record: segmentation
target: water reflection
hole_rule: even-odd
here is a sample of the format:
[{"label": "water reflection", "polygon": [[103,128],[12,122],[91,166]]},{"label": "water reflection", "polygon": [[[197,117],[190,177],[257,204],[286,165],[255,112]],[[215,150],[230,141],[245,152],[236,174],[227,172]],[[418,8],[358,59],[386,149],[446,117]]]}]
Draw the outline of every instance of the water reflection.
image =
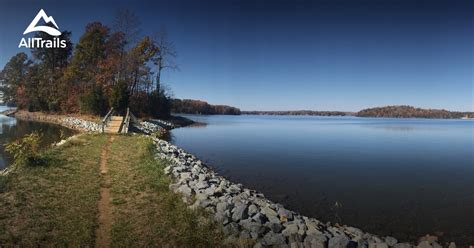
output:
[{"label": "water reflection", "polygon": [[52,124],[20,120],[2,115],[0,115],[0,169],[7,167],[9,162],[11,158],[4,150],[4,145],[8,143],[34,131],[39,131],[43,133],[43,138],[42,142],[39,146],[46,147],[51,144],[60,140],[61,136],[66,137],[74,134],[76,132],[69,129],[61,126]]}]

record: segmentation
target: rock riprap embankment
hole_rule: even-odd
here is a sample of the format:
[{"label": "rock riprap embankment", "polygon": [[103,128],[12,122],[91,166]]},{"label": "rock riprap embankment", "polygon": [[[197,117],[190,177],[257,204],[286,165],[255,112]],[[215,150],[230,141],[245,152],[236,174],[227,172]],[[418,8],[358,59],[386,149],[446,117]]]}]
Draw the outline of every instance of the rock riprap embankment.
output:
[{"label": "rock riprap embankment", "polygon": [[[157,157],[170,161],[170,165],[165,168],[165,173],[170,174],[175,182],[169,186],[172,191],[182,194],[183,200],[189,204],[191,208],[201,207],[211,212],[217,222],[223,224],[223,231],[232,239],[242,238],[256,240],[255,247],[322,247],[341,248],[345,247],[404,248],[415,247],[408,243],[399,243],[394,237],[382,237],[364,232],[355,227],[332,225],[328,223],[323,223],[313,218],[309,218],[284,208],[281,204],[275,203],[265,198],[263,194],[246,188],[239,184],[233,183],[222,177],[206,166],[194,156],[177,147],[159,139],[154,139],[158,151]],[[435,241],[424,245],[431,247],[440,247]]]},{"label": "rock riprap embankment", "polygon": [[134,124],[134,127],[138,129],[140,131],[146,134],[151,134],[159,132],[162,132],[166,129],[161,126],[152,122],[147,121],[143,121],[138,125]]},{"label": "rock riprap embankment", "polygon": [[67,117],[62,120],[62,124],[67,127],[71,127],[70,128],[83,130],[89,132],[101,132],[101,125],[98,124],[94,122],[81,119],[72,117]]}]

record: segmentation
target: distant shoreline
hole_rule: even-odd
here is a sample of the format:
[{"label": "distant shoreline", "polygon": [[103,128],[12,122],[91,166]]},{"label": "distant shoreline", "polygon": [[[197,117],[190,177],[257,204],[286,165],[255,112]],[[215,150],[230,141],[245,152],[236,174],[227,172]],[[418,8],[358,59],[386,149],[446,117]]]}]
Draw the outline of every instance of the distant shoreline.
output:
[{"label": "distant shoreline", "polygon": [[384,118],[409,118],[432,119],[474,119],[474,112],[468,112],[450,111],[442,109],[424,109],[406,105],[395,105],[393,106],[389,106],[369,108],[356,112],[344,111],[326,111],[304,110],[269,111],[241,111],[229,113],[212,113],[196,111],[189,109],[190,111],[184,112],[181,114],[210,115],[244,115],[289,116],[350,116],[361,117]]}]

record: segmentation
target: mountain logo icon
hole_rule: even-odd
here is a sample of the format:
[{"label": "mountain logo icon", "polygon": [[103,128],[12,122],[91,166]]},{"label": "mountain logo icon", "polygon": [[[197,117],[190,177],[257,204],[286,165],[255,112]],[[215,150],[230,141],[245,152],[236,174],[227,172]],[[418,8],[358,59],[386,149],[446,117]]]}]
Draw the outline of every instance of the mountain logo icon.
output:
[{"label": "mountain logo icon", "polygon": [[[40,31],[45,32],[52,36],[58,36],[62,34],[59,30],[59,28],[54,19],[52,16],[47,16],[47,15],[43,9],[41,9],[33,20],[30,24],[26,29],[23,34],[26,34],[31,32]],[[56,30],[54,27],[48,26],[36,26],[42,17],[45,23],[50,23],[56,27]]]}]

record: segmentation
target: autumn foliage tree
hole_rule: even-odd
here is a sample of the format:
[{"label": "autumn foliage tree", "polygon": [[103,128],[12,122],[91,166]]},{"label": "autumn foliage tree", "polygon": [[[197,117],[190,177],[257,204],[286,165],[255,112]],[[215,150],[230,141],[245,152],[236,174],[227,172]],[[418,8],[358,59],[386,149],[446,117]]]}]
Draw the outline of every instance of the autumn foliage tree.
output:
[{"label": "autumn foliage tree", "polygon": [[[25,53],[20,53],[12,57],[0,74],[4,101],[30,111],[44,111],[68,113],[85,113],[99,115],[105,114],[109,108],[113,107],[120,112],[124,112],[128,106],[137,115],[156,117],[165,117],[169,115],[171,106],[169,96],[161,85],[160,78],[161,72],[165,67],[163,62],[176,55],[170,41],[162,39],[154,39],[149,36],[137,38],[139,23],[130,12],[120,12],[126,17],[116,19],[121,21],[120,25],[115,25],[113,30],[98,21],[87,24],[84,32],[75,46],[70,42],[71,32],[63,31],[60,38],[67,41],[67,48],[33,48],[31,60]],[[39,32],[39,36],[43,39],[53,39],[47,34]]]}]

